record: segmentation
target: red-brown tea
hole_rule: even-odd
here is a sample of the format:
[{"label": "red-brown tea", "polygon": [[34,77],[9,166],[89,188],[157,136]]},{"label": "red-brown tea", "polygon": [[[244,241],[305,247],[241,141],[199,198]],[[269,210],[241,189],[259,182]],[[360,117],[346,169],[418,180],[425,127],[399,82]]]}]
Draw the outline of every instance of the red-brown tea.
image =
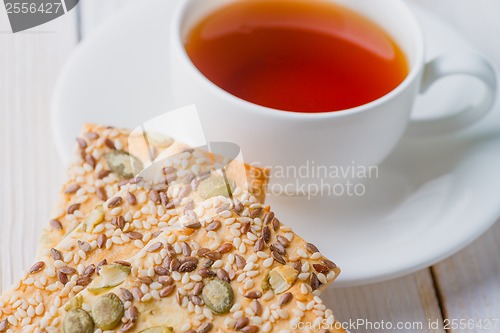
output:
[{"label": "red-brown tea", "polygon": [[368,19],[348,9],[332,3],[313,0],[240,0],[224,7],[211,14],[194,27],[189,34],[185,44],[186,51],[194,64],[208,79],[231,94],[253,103],[281,110],[300,112],[323,112],[343,110],[365,104],[383,96],[398,86],[408,74],[408,65],[403,51],[383,29]]}]

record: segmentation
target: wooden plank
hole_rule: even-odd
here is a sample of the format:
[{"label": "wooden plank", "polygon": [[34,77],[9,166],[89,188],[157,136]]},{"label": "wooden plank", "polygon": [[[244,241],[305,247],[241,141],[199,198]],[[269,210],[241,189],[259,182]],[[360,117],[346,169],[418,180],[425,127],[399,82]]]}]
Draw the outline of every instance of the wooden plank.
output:
[{"label": "wooden plank", "polygon": [[[372,324],[365,324],[355,327],[351,327],[353,332],[361,333],[398,332],[439,333],[444,332],[441,325],[441,314],[436,296],[430,271],[426,269],[411,275],[390,281],[363,286],[350,288],[329,289],[324,292],[323,297],[328,305],[333,309],[337,319],[341,322],[355,322],[360,319]],[[429,328],[429,319],[433,322],[437,321],[438,325],[437,329]],[[396,329],[399,322],[409,327],[402,329]],[[381,325],[383,321],[386,326],[377,328],[377,324]]]},{"label": "wooden plank", "polygon": [[61,178],[62,167],[52,142],[49,107],[53,89],[59,71],[76,43],[76,15],[72,12],[44,25],[12,35],[5,11],[0,9],[0,174],[0,203],[2,239],[0,243],[0,275],[1,285],[4,289],[27,268],[33,261],[41,227],[46,224]]},{"label": "wooden plank", "polygon": [[468,327],[463,328],[451,329],[451,333],[480,332],[500,332],[500,223],[497,223],[493,228],[463,251],[433,267],[434,274],[438,285],[443,305],[443,311],[447,319],[460,319],[471,320],[477,324],[487,319],[497,319],[496,327],[482,330],[478,328],[472,329]]}]

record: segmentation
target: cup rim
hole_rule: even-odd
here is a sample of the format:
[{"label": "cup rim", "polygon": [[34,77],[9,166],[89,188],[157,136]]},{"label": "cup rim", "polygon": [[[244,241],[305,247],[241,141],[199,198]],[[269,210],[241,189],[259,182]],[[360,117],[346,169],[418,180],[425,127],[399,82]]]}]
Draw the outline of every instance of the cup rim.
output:
[{"label": "cup rim", "polygon": [[404,80],[395,88],[386,94],[368,103],[351,108],[333,111],[317,112],[310,112],[290,111],[278,109],[257,104],[233,95],[215,84],[204,75],[194,64],[191,60],[184,47],[181,32],[181,23],[184,18],[189,4],[196,0],[185,0],[180,3],[174,12],[170,30],[174,36],[173,40],[175,50],[181,54],[181,59],[187,66],[195,79],[212,92],[223,98],[229,102],[238,104],[247,108],[252,108],[252,112],[256,112],[268,117],[274,115],[275,117],[311,121],[334,118],[341,118],[364,112],[380,106],[405,91],[413,82],[418,76],[424,64],[424,51],[425,47],[422,26],[408,4],[397,0],[390,0],[394,3],[400,6],[400,9],[406,12],[407,17],[411,17],[412,33],[415,39],[415,45],[417,45],[416,56],[414,63]]}]

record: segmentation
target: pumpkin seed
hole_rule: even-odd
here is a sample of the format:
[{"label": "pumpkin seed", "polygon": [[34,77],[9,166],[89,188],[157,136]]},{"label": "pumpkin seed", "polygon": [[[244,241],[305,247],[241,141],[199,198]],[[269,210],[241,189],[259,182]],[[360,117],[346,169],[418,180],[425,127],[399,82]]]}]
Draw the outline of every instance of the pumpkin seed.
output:
[{"label": "pumpkin seed", "polygon": [[68,301],[65,306],[65,310],[68,311],[72,310],[73,309],[80,309],[83,303],[83,298],[81,295],[77,295]]},{"label": "pumpkin seed", "polygon": [[161,133],[149,131],[145,133],[147,137],[150,144],[155,147],[166,148],[170,146],[174,143],[174,139]]},{"label": "pumpkin seed", "polygon": [[143,165],[141,161],[134,156],[124,151],[112,151],[108,153],[107,152],[106,157],[109,167],[112,171],[112,172],[125,179],[129,179],[133,177],[137,174],[143,169]]},{"label": "pumpkin seed", "polygon": [[173,329],[172,327],[162,326],[155,326],[157,327],[152,327],[141,331],[138,333],[173,333]]},{"label": "pumpkin seed", "polygon": [[273,269],[269,272],[269,283],[270,287],[274,290],[275,294],[280,294],[286,291],[295,283],[298,273],[295,269],[288,265],[281,265],[283,266],[278,266]]},{"label": "pumpkin seed", "polygon": [[88,289],[91,292],[95,294],[99,293],[109,288],[117,286],[124,282],[131,270],[130,266],[127,266],[115,263],[115,264],[104,265],[100,267],[99,273],[99,277],[96,278]]},{"label": "pumpkin seed", "polygon": [[269,283],[269,273],[267,273],[264,278],[261,282],[261,288],[264,293],[268,291],[271,287]]},{"label": "pumpkin seed", "polygon": [[104,216],[105,218],[103,207],[102,205],[97,205],[93,210],[84,220],[81,225],[82,230],[88,233],[91,233],[95,227],[104,221]]},{"label": "pumpkin seed", "polygon": [[113,329],[120,323],[122,318],[124,314],[124,307],[122,302],[118,296],[113,293],[109,293],[97,299],[94,304],[92,308],[92,316],[97,327],[101,328],[103,330],[109,330]]},{"label": "pumpkin seed", "polygon": [[226,182],[225,178],[219,175],[211,175],[210,177],[202,181],[199,185],[197,189],[198,192],[201,197],[206,200],[212,197],[219,196],[229,197],[232,192],[232,189],[234,189],[234,185],[230,180],[230,185]]},{"label": "pumpkin seed", "polygon": [[94,323],[90,315],[85,311],[81,309],[71,309],[65,316],[63,323],[63,333],[92,333],[94,329]]},{"label": "pumpkin seed", "polygon": [[224,281],[217,279],[213,279],[208,281],[202,291],[202,296],[206,306],[211,309],[214,313],[219,314],[223,314],[229,311],[233,304],[234,300],[234,294],[230,284]]}]

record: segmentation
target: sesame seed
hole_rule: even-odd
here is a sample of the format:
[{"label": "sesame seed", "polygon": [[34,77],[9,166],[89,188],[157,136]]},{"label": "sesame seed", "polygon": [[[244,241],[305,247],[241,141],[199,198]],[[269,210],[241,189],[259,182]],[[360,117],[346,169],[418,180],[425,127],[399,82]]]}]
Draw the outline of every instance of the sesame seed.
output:
[{"label": "sesame seed", "polygon": [[308,257],[307,253],[302,249],[298,248],[296,252],[298,256],[302,258],[307,259]]},{"label": "sesame seed", "polygon": [[267,292],[262,295],[262,299],[266,301],[267,301],[273,298],[274,296],[274,292],[272,290],[268,290]]},{"label": "sesame seed", "polygon": [[255,284],[253,280],[249,279],[250,280],[247,280],[244,284],[243,288],[246,290],[251,289]]},{"label": "sesame seed", "polygon": [[310,257],[311,259],[316,260],[320,259],[322,255],[321,254],[320,252],[317,252],[313,253]]},{"label": "sesame seed", "polygon": [[308,294],[308,290],[306,285],[305,284],[301,284],[300,288],[300,292],[305,295]]},{"label": "sesame seed", "polygon": [[306,281],[309,277],[309,273],[300,273],[298,276],[298,278],[302,281]]},{"label": "sesame seed", "polygon": [[110,212],[111,215],[116,216],[120,215],[123,209],[122,207],[115,207],[117,208],[113,208]]},{"label": "sesame seed", "polygon": [[274,261],[272,257],[268,257],[270,258],[265,259],[263,263],[263,266],[267,268],[272,266],[273,262]]}]

